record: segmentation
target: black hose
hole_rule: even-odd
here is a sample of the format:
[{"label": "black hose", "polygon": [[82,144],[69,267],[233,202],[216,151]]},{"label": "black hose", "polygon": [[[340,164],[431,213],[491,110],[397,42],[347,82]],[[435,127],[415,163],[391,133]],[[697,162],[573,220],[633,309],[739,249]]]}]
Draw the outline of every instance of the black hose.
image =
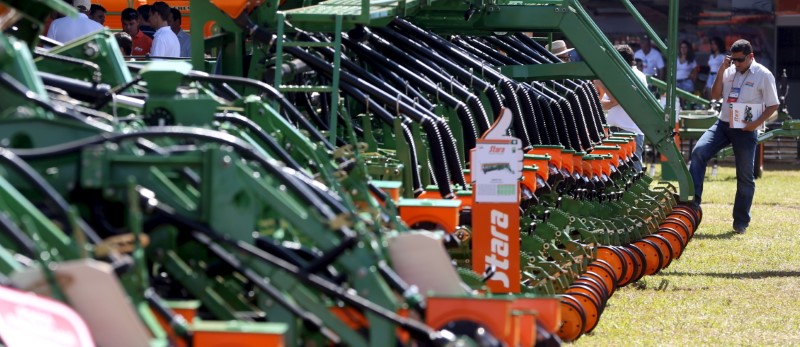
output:
[{"label": "black hose", "polygon": [[39,259],[39,251],[34,241],[23,231],[4,213],[0,213],[0,229],[2,229],[4,235],[8,236],[16,244],[20,247],[20,253],[23,253],[26,257]]},{"label": "black hose", "polygon": [[21,97],[52,113],[57,116],[70,119],[107,132],[113,130],[109,125],[98,122],[88,117],[79,114],[70,109],[60,110],[56,108],[46,100],[26,87],[26,86],[4,71],[0,71],[0,85],[4,86],[16,93]]},{"label": "black hose", "polygon": [[[10,149],[0,148],[0,158],[8,164],[18,173],[20,174],[56,206],[60,213],[63,215],[65,232],[70,235],[74,235],[72,226],[69,222],[70,205],[65,201],[61,195],[57,193],[53,187],[49,184],[28,164],[13,152]],[[102,240],[95,231],[78,218],[78,225],[90,241],[94,244],[100,244]]]},{"label": "black hose", "polygon": [[[465,148],[468,151],[475,147],[476,140],[479,136],[476,131],[475,127],[474,118],[466,104],[462,102],[436,85],[404,68],[395,64],[398,71],[416,87],[423,89],[427,93],[436,95],[439,100],[454,108],[461,123],[463,130],[463,137]],[[346,39],[342,41],[357,54],[367,57],[370,62],[375,63],[371,65],[380,71],[388,69],[386,65],[391,64],[389,59],[380,55],[376,52],[368,49],[363,44],[359,44]],[[468,157],[464,152],[465,158]]]},{"label": "black hose", "polygon": [[[496,66],[505,65],[523,65],[523,63],[508,55],[503,55],[500,51],[484,42],[474,37],[467,36],[462,38],[462,45],[457,45],[467,53],[470,54],[474,51],[482,52],[482,54],[474,54],[476,58],[480,58],[482,56],[487,55],[493,59],[500,62],[500,64],[492,64]],[[463,46],[465,46],[472,48],[470,49]]]},{"label": "black hose", "polygon": [[[438,137],[442,145],[438,148],[431,148],[432,153],[441,150],[445,154],[440,163],[447,165],[448,176],[455,177],[456,183],[467,186],[461,168],[461,161],[455,147],[454,140],[449,128],[440,118],[432,114],[424,113],[424,110],[418,109],[392,96],[364,81],[359,79],[345,71],[340,71],[340,85],[346,84],[357,85],[367,94],[384,104],[394,106],[420,125],[426,132],[429,138]],[[304,61],[318,71],[328,74],[333,74],[331,65],[297,47],[286,47],[287,52]]]},{"label": "black hose", "polygon": [[[442,63],[448,71],[469,88],[475,88],[482,91],[489,101],[494,115],[498,115],[503,105],[500,95],[493,85],[477,77],[473,74],[460,66],[438,56],[422,47],[416,42],[393,31],[380,29],[380,31],[397,42],[403,43],[407,47],[412,48],[417,55],[412,57],[407,50],[402,50],[374,33],[369,42],[402,63],[411,66],[425,75],[435,79],[435,81],[454,90],[454,92],[462,90],[461,85],[453,83],[453,79],[429,67],[425,60],[437,59],[430,64]],[[480,112],[477,119],[481,134],[487,130],[490,125],[485,113]],[[460,98],[465,98],[464,94],[457,94]],[[474,95],[465,90],[470,95]]]},{"label": "black hose", "polygon": [[292,168],[298,171],[302,171],[304,168],[292,158],[290,154],[286,152],[284,148],[271,136],[266,133],[260,126],[250,119],[241,115],[235,114],[215,114],[215,120],[225,121],[245,127],[249,131],[251,132],[269,148],[272,153],[287,166]]},{"label": "black hose", "polygon": [[521,52],[513,45],[497,37],[492,36],[488,36],[483,38],[483,39],[496,48],[491,47],[487,47],[487,48],[495,50],[499,49],[506,53],[509,57],[515,61],[518,61],[519,63],[513,65],[524,65],[539,64],[539,61]]},{"label": "black hose", "polygon": [[479,49],[474,46],[464,38],[460,36],[455,36],[451,38],[451,41],[461,48],[481,59],[485,62],[494,66],[508,65],[509,62],[504,59],[502,61],[494,57]]},{"label": "black hose", "polygon": [[580,151],[581,147],[580,139],[578,137],[577,129],[571,116],[571,110],[569,107],[569,102],[565,98],[549,89],[542,82],[530,82],[532,87],[543,94],[552,99],[551,109],[558,126],[559,136],[562,141],[562,143],[565,147]]},{"label": "black hose", "polygon": [[318,128],[314,127],[284,95],[270,85],[263,82],[247,78],[232,76],[210,75],[193,71],[186,77],[196,81],[219,82],[223,82],[235,84],[253,88],[265,94],[271,99],[277,101],[288,116],[290,120],[299,125],[299,128],[308,132],[310,137],[316,142],[322,143],[328,150],[333,150],[334,146],[319,132]]},{"label": "black hose", "polygon": [[71,142],[49,147],[33,149],[15,149],[14,152],[22,159],[30,160],[51,158],[79,152],[86,147],[107,142],[119,142],[130,139],[167,137],[174,138],[185,137],[220,143],[230,146],[246,158],[258,162],[271,175],[275,177],[286,186],[288,190],[298,195],[306,205],[317,210],[325,219],[332,220],[339,214],[347,214],[351,213],[336,196],[321,191],[318,185],[306,185],[299,180],[306,175],[297,174],[293,169],[282,167],[277,161],[263,155],[254,149],[251,145],[232,135],[212,130],[177,126],[168,126],[164,127],[150,127],[137,132],[125,133],[105,133],[91,137]]},{"label": "black hose", "polygon": [[[185,346],[190,347],[193,345],[193,333],[187,329],[188,323],[183,316],[177,314],[165,304],[164,300],[158,295],[152,287],[145,289],[144,298],[153,309],[153,311],[164,319],[170,327],[173,327],[173,331],[183,340]],[[175,329],[175,327],[180,327],[180,329]]]},{"label": "black hose", "polygon": [[[380,105],[371,104],[368,97],[361,91],[357,88],[345,83],[340,85],[342,89],[350,95],[355,100],[364,105],[368,112],[373,112],[380,119],[389,126],[393,126],[395,117]],[[420,164],[416,151],[416,146],[411,131],[405,123],[401,122],[404,138],[410,148],[411,162],[414,167],[410,168],[412,175],[412,189],[416,194],[423,190],[419,169]],[[452,191],[449,184],[443,185],[439,185],[439,189],[443,196],[451,195]],[[434,176],[438,176],[447,179],[447,171],[438,170],[433,171]],[[437,156],[438,151],[431,149],[431,153],[433,157],[442,159],[441,156]],[[437,141],[436,137],[428,137],[429,141]]]}]

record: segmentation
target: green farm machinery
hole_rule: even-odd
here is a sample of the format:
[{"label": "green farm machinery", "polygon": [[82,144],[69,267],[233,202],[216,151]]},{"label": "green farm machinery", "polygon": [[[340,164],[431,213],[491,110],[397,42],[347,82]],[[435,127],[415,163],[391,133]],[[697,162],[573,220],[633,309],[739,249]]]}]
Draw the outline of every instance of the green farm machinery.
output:
[{"label": "green farm machinery", "polygon": [[[0,140],[0,208],[0,260],[2,285],[51,297],[72,306],[84,319],[98,345],[117,345],[122,329],[133,345],[217,346],[221,345],[478,346],[557,345],[593,330],[613,290],[661,270],[679,257],[699,224],[702,211],[691,206],[692,184],[674,140],[670,117],[631,72],[576,0],[490,3],[377,1],[269,2],[191,0],[192,57],[186,61],[125,61],[110,32],[99,32],[48,49],[37,47],[43,21],[51,10],[73,15],[74,10],[57,0],[38,3],[4,0],[0,6]],[[600,79],[627,109],[636,109],[636,121],[678,174],[678,186],[656,182],[635,167],[633,134],[608,133],[592,79]],[[580,62],[560,63],[531,32],[562,32],[587,60]],[[87,273],[102,279],[102,290],[80,281]],[[93,302],[85,293],[93,291],[113,302]],[[125,322],[108,329],[103,313]],[[503,159],[484,161],[482,150]],[[484,192],[489,186],[498,188],[488,199]],[[511,184],[495,184],[510,174]]]}]

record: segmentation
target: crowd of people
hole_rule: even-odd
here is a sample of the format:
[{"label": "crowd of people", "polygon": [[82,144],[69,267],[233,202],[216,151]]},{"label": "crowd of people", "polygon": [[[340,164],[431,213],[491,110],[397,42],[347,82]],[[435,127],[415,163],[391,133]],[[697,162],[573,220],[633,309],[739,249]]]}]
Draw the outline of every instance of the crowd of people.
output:
[{"label": "crowd of people", "polygon": [[[176,8],[172,8],[163,1],[159,1],[149,5],[142,5],[135,9],[131,8],[124,9],[121,14],[122,30],[114,34],[123,55],[127,57],[176,58],[191,56],[191,42],[190,35],[181,28],[181,12]],[[55,13],[51,16],[52,20],[46,28],[46,36],[58,42],[65,43],[104,29],[104,25],[107,11],[101,4],[95,4],[77,3],[76,0],[63,0],[71,6],[75,6],[79,13],[77,17],[68,17]]]}]

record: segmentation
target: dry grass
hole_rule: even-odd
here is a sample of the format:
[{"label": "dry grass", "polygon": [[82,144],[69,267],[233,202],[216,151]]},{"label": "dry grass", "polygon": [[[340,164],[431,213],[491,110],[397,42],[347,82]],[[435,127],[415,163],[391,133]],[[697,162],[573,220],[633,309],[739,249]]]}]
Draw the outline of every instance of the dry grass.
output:
[{"label": "dry grass", "polygon": [[659,274],[646,277],[639,283],[620,289],[612,296],[594,332],[575,341],[574,346],[717,346],[772,345],[777,346],[800,345],[800,244],[800,165],[791,165],[781,170],[768,170],[756,183],[757,187],[752,212],[753,219],[746,235],[733,234],[731,214],[735,191],[735,169],[723,166],[715,178],[707,177],[704,198],[704,221],[682,256]]}]

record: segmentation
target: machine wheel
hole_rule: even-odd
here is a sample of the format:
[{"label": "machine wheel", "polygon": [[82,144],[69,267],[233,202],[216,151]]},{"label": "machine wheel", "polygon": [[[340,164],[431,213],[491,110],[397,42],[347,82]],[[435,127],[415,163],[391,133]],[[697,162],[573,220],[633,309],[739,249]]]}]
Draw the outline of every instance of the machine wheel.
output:
[{"label": "machine wheel", "polygon": [[565,341],[575,341],[583,332],[586,325],[586,316],[579,302],[573,297],[567,295],[561,297],[561,311],[562,323],[557,333],[560,338]]}]

